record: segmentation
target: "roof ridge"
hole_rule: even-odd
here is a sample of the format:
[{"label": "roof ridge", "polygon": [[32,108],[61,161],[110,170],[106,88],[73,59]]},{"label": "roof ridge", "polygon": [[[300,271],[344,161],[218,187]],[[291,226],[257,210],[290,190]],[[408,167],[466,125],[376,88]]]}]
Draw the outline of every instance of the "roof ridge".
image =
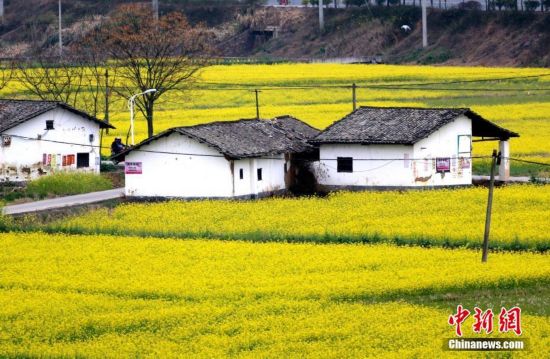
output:
[{"label": "roof ridge", "polygon": [[312,129],[319,131],[322,131],[317,128],[316,128],[304,121],[292,115],[286,114],[288,115],[283,115],[272,118],[270,121],[282,119],[286,118],[290,118],[300,122]]},{"label": "roof ridge", "polygon": [[471,110],[471,108],[467,107],[430,107],[408,106],[387,106],[389,107],[383,106],[371,106],[365,105],[367,106],[361,106],[357,109],[365,108],[380,109],[407,109],[428,110]]},{"label": "roof ridge", "polygon": [[192,125],[182,126],[171,127],[170,129],[183,129],[188,128],[203,127],[222,124],[224,125],[229,124],[248,122],[261,121],[270,121],[265,119],[248,118],[250,119],[242,118],[244,119],[232,120],[219,120],[211,122]]}]

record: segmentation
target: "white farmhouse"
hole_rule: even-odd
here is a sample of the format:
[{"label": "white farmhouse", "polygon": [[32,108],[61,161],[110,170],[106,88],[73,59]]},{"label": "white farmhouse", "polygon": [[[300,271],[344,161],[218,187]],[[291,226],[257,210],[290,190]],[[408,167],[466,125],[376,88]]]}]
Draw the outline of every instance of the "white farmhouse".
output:
[{"label": "white farmhouse", "polygon": [[82,171],[98,173],[100,168],[100,129],[113,127],[108,124],[97,119],[64,103],[48,101],[10,100],[0,100],[0,181],[7,182],[24,182],[57,171]]},{"label": "white farmhouse", "polygon": [[[311,141],[319,146],[320,161],[313,165],[318,184],[325,188],[404,187],[470,185],[472,181],[472,137],[480,137],[484,140],[500,140],[500,148],[503,157],[509,157],[509,139],[519,135],[496,125],[467,108],[446,109],[361,107],[332,125]],[[499,169],[500,180],[506,180],[509,175],[509,160],[504,160]]]},{"label": "white farmhouse", "polygon": [[295,170],[292,166],[294,156],[313,151],[314,147],[308,144],[307,140],[317,135],[319,131],[292,117],[286,116],[268,120],[243,120],[228,122],[217,122],[193,126],[172,128],[146,140],[134,147],[116,156],[115,160],[125,158],[126,196],[131,197],[214,198],[250,198],[275,193],[286,190],[292,181]]}]

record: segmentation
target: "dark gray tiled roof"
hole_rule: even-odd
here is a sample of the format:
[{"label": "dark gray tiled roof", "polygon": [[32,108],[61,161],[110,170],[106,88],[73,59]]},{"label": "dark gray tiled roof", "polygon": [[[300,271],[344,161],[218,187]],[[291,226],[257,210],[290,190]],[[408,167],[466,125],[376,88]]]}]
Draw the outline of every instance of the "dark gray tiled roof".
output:
[{"label": "dark gray tiled roof", "polygon": [[271,120],[250,120],[224,121],[192,126],[172,128],[148,139],[133,147],[115,156],[116,157],[122,156],[138,148],[159,138],[167,136],[173,133],[178,133],[205,143],[232,159],[256,157],[287,153],[297,153],[313,150],[313,146],[307,141],[317,135],[318,131],[296,119],[287,116]]},{"label": "dark gray tiled roof", "polygon": [[428,136],[443,126],[455,120],[459,116],[464,115],[472,119],[473,136],[491,136],[503,138],[517,137],[518,135],[486,120],[479,115],[467,108],[396,108],[362,107],[355,111],[330,126],[310,142],[315,143],[352,143],[375,144],[413,144]]},{"label": "dark gray tiled roof", "polygon": [[283,115],[270,120],[278,126],[282,128],[289,134],[297,137],[301,139],[308,140],[313,138],[318,135],[321,131],[311,126],[304,122],[293,117],[288,115]]},{"label": "dark gray tiled roof", "polygon": [[44,113],[59,107],[72,112],[99,124],[101,128],[115,128],[106,123],[95,118],[64,103],[53,101],[16,100],[0,99],[0,133],[10,129],[31,119]]}]

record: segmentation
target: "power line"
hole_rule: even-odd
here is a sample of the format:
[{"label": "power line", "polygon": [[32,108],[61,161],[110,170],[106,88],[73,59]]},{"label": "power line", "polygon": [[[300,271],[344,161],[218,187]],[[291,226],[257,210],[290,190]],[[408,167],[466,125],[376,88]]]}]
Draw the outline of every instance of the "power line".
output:
[{"label": "power line", "polygon": [[521,162],[533,164],[544,166],[549,166],[550,168],[550,163],[548,163],[533,161],[520,159],[518,158],[508,157],[507,159],[509,160]]}]

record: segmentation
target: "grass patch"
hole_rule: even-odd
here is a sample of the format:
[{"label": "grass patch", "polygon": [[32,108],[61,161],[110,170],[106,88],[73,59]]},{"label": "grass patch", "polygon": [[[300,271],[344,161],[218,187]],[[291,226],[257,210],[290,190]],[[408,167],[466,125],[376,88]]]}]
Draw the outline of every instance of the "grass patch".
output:
[{"label": "grass patch", "polygon": [[97,174],[83,173],[58,173],[42,177],[36,180],[30,182],[22,192],[23,197],[35,199],[43,199],[47,197],[73,195],[99,191],[108,190],[113,188],[112,182],[108,179]]}]

